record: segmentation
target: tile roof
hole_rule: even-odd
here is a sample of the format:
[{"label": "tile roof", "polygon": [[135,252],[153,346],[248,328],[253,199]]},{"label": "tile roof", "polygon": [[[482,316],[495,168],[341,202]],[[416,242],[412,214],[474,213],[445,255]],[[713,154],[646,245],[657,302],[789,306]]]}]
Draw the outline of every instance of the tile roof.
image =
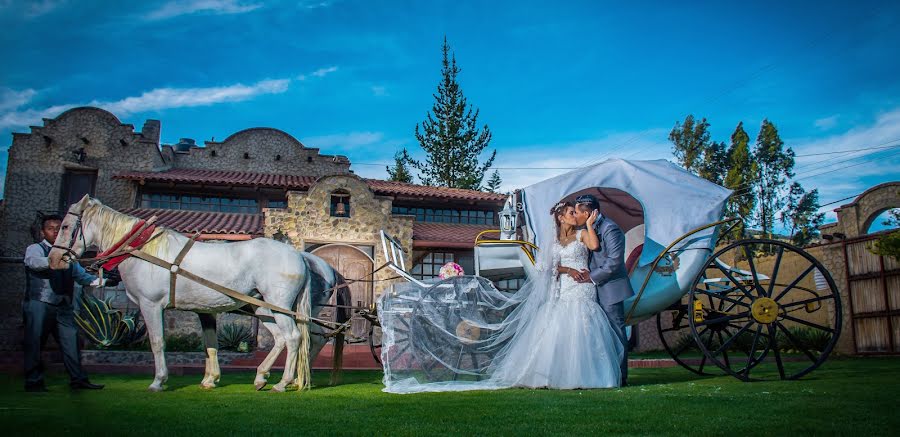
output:
[{"label": "tile roof", "polygon": [[168,227],[182,233],[192,233],[199,232],[205,234],[238,234],[258,236],[263,234],[264,214],[248,214],[213,212],[180,210],[140,208],[131,208],[120,211],[126,214],[146,219],[156,214],[158,224]]},{"label": "tile roof", "polygon": [[[113,178],[146,181],[193,183],[245,186],[255,186],[302,190],[307,190],[315,184],[317,178],[312,176],[282,175],[248,172],[208,170],[186,169],[173,169],[161,172],[128,172],[116,174]],[[374,179],[363,179],[375,194],[381,195],[469,201],[486,201],[500,203],[506,200],[506,195],[457,188],[435,187]]]},{"label": "tile roof", "polygon": [[281,188],[306,190],[315,183],[317,177],[309,176],[285,175],[232,171],[185,169],[173,169],[168,171],[158,172],[127,172],[116,174],[114,178],[146,181],[195,183],[248,186],[274,187]]},{"label": "tile roof", "polygon": [[475,239],[478,234],[483,231],[497,228],[496,226],[486,225],[452,224],[424,222],[415,222],[413,225],[413,243],[414,247],[457,248],[473,248]]}]

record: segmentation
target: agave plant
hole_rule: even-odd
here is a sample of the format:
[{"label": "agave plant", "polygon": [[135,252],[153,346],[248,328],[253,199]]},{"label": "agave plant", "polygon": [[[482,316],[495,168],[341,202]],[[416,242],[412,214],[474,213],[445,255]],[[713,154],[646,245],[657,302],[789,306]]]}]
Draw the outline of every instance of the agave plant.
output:
[{"label": "agave plant", "polygon": [[101,349],[106,349],[119,346],[126,346],[142,340],[146,333],[146,327],[137,311],[124,313],[111,307],[111,299],[101,300],[88,293],[82,293],[80,301],[80,311],[76,311],[75,318],[76,322],[87,338]]},{"label": "agave plant", "polygon": [[244,324],[231,323],[223,326],[219,331],[217,336],[219,348],[223,350],[229,350],[245,352],[249,350],[249,344],[252,339],[252,331]]}]

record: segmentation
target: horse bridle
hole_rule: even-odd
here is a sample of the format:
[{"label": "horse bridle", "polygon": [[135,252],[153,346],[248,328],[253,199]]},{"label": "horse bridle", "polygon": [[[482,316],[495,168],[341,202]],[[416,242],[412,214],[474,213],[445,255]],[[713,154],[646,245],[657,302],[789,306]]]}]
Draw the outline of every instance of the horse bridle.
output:
[{"label": "horse bridle", "polygon": [[86,241],[84,237],[82,222],[82,213],[67,212],[66,215],[72,215],[76,217],[76,219],[70,240],[68,246],[63,246],[54,244],[50,247],[65,251],[63,257],[64,259],[68,257],[71,260],[79,258],[73,249],[74,245],[79,237],[86,248]]}]

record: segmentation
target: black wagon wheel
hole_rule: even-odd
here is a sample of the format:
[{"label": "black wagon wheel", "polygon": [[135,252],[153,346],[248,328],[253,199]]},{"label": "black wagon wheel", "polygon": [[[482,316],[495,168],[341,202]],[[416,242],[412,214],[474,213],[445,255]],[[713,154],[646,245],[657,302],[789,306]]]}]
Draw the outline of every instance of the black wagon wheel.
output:
[{"label": "black wagon wheel", "polygon": [[[688,302],[689,296],[685,297],[665,310],[657,313],[656,322],[659,337],[665,350],[676,363],[693,373],[704,376],[720,375],[724,373],[719,367],[711,364],[700,349],[699,344],[714,344],[719,340],[716,330],[708,329],[700,332],[700,342],[695,341],[690,324],[688,320],[693,315]],[[707,291],[721,291],[722,284],[718,281],[707,281],[704,271],[697,280],[697,286],[702,287]],[[761,348],[748,363],[751,368],[762,362],[769,350],[768,348]],[[708,293],[705,297],[710,308],[714,306]]]},{"label": "black wagon wheel", "polygon": [[378,364],[382,364],[381,360],[382,344],[382,331],[380,326],[376,323],[369,321],[368,323],[367,338],[369,347],[373,357]]},{"label": "black wagon wheel", "polygon": [[413,307],[412,316],[410,320],[410,342],[417,361],[428,382],[465,379],[478,380],[483,378],[492,357],[492,350],[486,350],[480,342],[489,334],[477,325],[484,323],[496,322],[503,319],[503,314],[492,313],[480,300],[477,290],[486,287],[494,287],[487,279],[471,276],[459,276],[449,278],[433,285],[423,293],[421,301]]},{"label": "black wagon wheel", "polygon": [[[820,262],[800,248],[780,241],[763,239],[749,239],[733,243],[715,253],[704,267],[704,274],[696,277],[688,294],[688,308],[691,312],[688,322],[695,341],[707,360],[729,374],[744,381],[800,378],[821,365],[832,351],[841,330],[841,304],[837,288],[829,273]],[[711,290],[708,284],[716,284]]]}]

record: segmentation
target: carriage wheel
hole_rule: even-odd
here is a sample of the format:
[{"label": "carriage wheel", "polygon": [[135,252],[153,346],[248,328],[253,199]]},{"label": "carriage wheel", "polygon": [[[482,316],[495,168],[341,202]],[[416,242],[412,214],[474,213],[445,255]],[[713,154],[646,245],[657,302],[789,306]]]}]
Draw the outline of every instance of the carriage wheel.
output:
[{"label": "carriage wheel", "polygon": [[382,364],[381,360],[382,342],[382,336],[381,327],[371,322],[368,322],[368,326],[367,335],[369,347],[373,357],[378,364]]},{"label": "carriage wheel", "polygon": [[[720,375],[724,373],[716,366],[711,366],[698,345],[711,343],[715,333],[711,330],[702,333],[700,343],[695,342],[688,319],[692,314],[686,302],[687,298],[675,303],[665,310],[657,314],[656,323],[659,337],[665,350],[675,362],[691,372],[703,376]],[[763,360],[770,349],[766,348],[754,355],[754,359],[750,363],[751,367],[755,366]],[[712,289],[714,285],[706,284],[705,289]],[[709,302],[711,308],[713,303]]]},{"label": "carriage wheel", "polygon": [[695,342],[704,355],[703,359],[713,363],[729,374],[745,381],[773,379],[798,379],[821,365],[833,349],[841,329],[841,305],[837,287],[828,272],[820,262],[798,247],[775,240],[753,239],[735,242],[713,255],[695,280],[688,295],[689,325]]},{"label": "carriage wheel", "polygon": [[494,322],[502,320],[504,314],[488,313],[484,306],[479,304],[478,296],[463,285],[468,281],[478,281],[481,287],[492,287],[491,282],[481,277],[461,276],[449,278],[434,285],[424,292],[418,305],[414,306],[410,323],[412,349],[427,381],[444,381],[462,379],[482,379],[493,355],[491,351],[485,351],[479,343],[486,333],[466,320],[479,320]]}]

